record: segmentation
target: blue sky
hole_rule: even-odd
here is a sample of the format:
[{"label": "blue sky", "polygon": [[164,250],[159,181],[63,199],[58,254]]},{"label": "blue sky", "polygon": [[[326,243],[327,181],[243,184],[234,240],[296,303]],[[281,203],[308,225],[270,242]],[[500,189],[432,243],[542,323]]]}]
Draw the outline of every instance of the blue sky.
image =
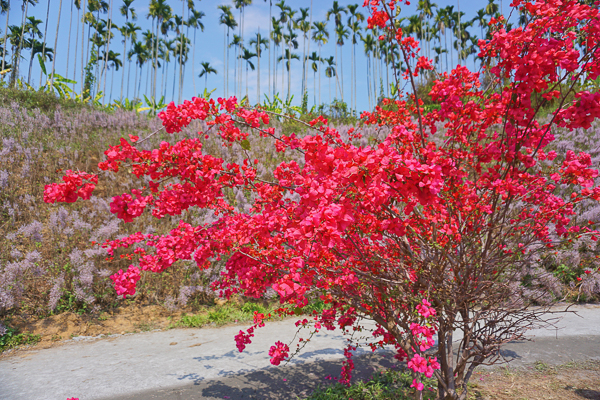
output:
[{"label": "blue sky", "polygon": [[[205,27],[204,32],[197,31],[195,46],[195,64],[189,61],[185,70],[183,98],[188,99],[204,90],[204,78],[198,78],[201,69],[200,62],[207,61],[219,72],[208,76],[208,90],[216,88],[214,96],[224,95],[223,47],[224,35],[223,26],[218,23],[220,12],[217,7],[222,4],[232,4],[232,1],[214,0],[196,1],[196,9],[207,14],[202,20]],[[76,8],[70,21],[72,1],[63,0],[58,38],[56,72],[64,76],[67,66],[67,45],[71,31],[69,78],[73,78],[73,55],[75,47],[77,19]],[[246,10],[244,32],[246,41],[260,31],[266,38],[269,28],[269,1],[255,0]],[[367,62],[360,42],[356,47],[357,61],[357,109],[363,110],[368,108],[367,85],[366,80]],[[333,0],[289,0],[285,2],[294,9],[312,6],[312,21],[324,21]],[[436,0],[437,5],[442,8],[448,5],[459,6],[468,19],[472,19],[478,9],[484,8],[488,0],[460,0],[460,5],[455,1]],[[347,40],[341,58],[338,46],[338,65],[343,57],[344,79],[344,93],[347,101],[350,96],[350,81],[351,41]],[[300,100],[302,69],[301,62],[293,62],[291,70],[291,92],[294,96],[294,103],[298,104]],[[151,28],[151,20],[147,18],[149,0],[137,0],[132,3],[138,15],[137,23],[144,31]],[[60,0],[50,0],[49,23],[48,30],[49,46],[54,47],[54,43]],[[125,63],[125,80],[121,82],[122,70],[116,71],[113,78],[112,99],[118,99],[122,85],[127,93],[127,63]],[[266,67],[268,63],[268,50],[264,50],[261,60],[261,94],[268,91],[269,72]],[[248,71],[248,92],[251,103],[255,103],[257,96],[257,71]],[[33,15],[44,22],[41,27],[43,33],[48,1],[41,0],[37,6],[29,9],[28,15]],[[8,24],[17,26],[21,20],[21,10],[17,0],[13,0]],[[330,32],[330,42],[322,47],[322,57],[328,57],[336,54],[333,42],[333,20],[327,25]],[[167,101],[178,100],[171,97],[175,63],[170,63],[167,77]],[[126,21],[118,11],[123,1],[112,0],[114,9],[112,16],[113,22],[120,26]],[[329,80],[322,74],[321,79],[321,102],[329,102]],[[123,44],[119,33],[111,43],[110,49],[123,54]],[[229,94],[233,96],[234,52],[230,49],[230,81]],[[287,90],[287,73],[284,79],[283,91],[281,87],[281,77],[282,63],[278,67],[278,90],[284,97]],[[310,106],[314,97],[312,71],[309,70],[307,86]],[[178,0],[168,0],[175,14],[181,14],[182,1]],[[415,2],[409,6],[402,6],[402,14],[407,17],[415,13]],[[36,59],[32,75],[35,86],[39,83],[40,70]],[[136,64],[132,64],[129,91],[132,98],[135,69]],[[29,64],[28,52],[24,51],[25,58],[21,63],[23,73]],[[339,5],[362,4],[362,0],[347,1],[341,0]],[[335,82],[331,79],[331,98],[336,97]],[[0,29],[4,31],[6,14],[0,17]],[[243,72],[242,95],[246,92],[245,67]],[[302,41],[299,37],[299,48],[294,52],[302,56]],[[106,95],[111,96],[110,79],[107,85]],[[317,46],[314,42],[310,44],[310,51],[317,51]],[[78,55],[77,70],[81,70],[81,55]],[[503,1],[504,12],[508,12],[508,1]],[[76,81],[81,81],[81,71],[74,76]],[[471,32],[479,36],[480,29],[476,27]],[[239,21],[239,12],[234,9],[234,15]],[[273,14],[278,11],[273,0]],[[81,47],[81,32],[79,32],[79,47]],[[193,30],[188,35],[193,41]],[[142,80],[142,93],[146,80]],[[341,75],[341,65],[336,70]],[[366,15],[367,9],[362,9],[362,13]],[[467,65],[474,66],[471,60]],[[163,77],[159,73],[158,81]],[[317,73],[316,85],[319,80]]]}]

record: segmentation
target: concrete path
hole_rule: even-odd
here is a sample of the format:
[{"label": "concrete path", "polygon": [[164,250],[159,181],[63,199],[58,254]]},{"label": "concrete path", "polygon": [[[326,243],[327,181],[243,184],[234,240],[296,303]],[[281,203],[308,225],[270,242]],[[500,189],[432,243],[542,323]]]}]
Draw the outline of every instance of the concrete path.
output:
[{"label": "concrete path", "polygon": [[[307,394],[318,385],[329,383],[326,375],[339,376],[344,339],[338,332],[317,334],[300,354],[287,365],[272,367],[269,362],[268,349],[277,339],[289,344],[296,332],[293,319],[269,324],[257,331],[252,343],[242,354],[237,351],[233,337],[243,327],[235,326],[221,328],[183,329],[127,335],[92,341],[70,341],[63,346],[47,349],[15,352],[12,356],[0,358],[0,399],[13,400],[64,400],[68,397],[77,397],[81,400],[204,399],[290,399]],[[542,361],[551,364],[560,364],[573,360],[600,359],[600,306],[587,305],[574,308],[580,316],[567,313],[557,325],[560,330],[532,330],[529,336],[535,341],[510,343],[502,350],[502,354],[513,359],[510,364],[516,366]],[[369,350],[356,351],[357,376],[367,378],[375,368],[392,366],[390,352],[379,352],[373,355]]]}]

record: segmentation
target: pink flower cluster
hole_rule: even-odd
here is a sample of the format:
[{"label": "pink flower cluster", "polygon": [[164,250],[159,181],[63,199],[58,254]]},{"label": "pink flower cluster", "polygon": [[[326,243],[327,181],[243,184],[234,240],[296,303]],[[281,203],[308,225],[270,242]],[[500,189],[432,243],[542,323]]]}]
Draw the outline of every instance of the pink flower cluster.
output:
[{"label": "pink flower cluster", "polygon": [[[89,199],[98,181],[98,175],[90,174],[83,172],[74,172],[70,170],[67,170],[62,178],[64,182],[59,184],[55,183],[45,186],[44,193],[44,202],[48,203],[61,202],[71,203],[76,201],[80,197],[85,200]],[[89,182],[84,182],[84,180]]]},{"label": "pink flower cluster", "polygon": [[125,273],[122,269],[119,272],[109,277],[114,283],[115,289],[118,295],[123,295],[123,299],[128,295],[134,295],[136,291],[136,285],[140,278],[140,269],[132,265],[131,264]]},{"label": "pink flower cluster", "polygon": [[269,356],[273,357],[270,359],[271,365],[278,365],[289,356],[289,346],[279,341],[277,341],[274,346],[269,349]]}]

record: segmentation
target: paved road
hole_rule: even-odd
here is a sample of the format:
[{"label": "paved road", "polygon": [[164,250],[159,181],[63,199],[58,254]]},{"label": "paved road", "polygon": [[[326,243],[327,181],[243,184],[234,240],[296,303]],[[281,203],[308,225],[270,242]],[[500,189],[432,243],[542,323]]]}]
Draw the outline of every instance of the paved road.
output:
[{"label": "paved road", "polygon": [[[277,367],[270,366],[268,351],[274,340],[290,342],[296,331],[292,320],[271,323],[257,332],[253,342],[244,353],[238,353],[232,337],[240,330],[239,326],[209,329],[183,329],[127,335],[92,341],[73,341],[59,347],[39,350],[20,351],[11,356],[0,359],[0,399],[21,400],[64,400],[68,397],[77,397],[81,400],[206,399],[290,399],[297,395],[307,394],[319,384],[330,382],[324,379],[327,375],[338,376],[342,359],[343,336],[330,332],[316,335],[303,351],[288,365]],[[535,330],[530,332],[533,342],[510,343],[502,350],[505,356],[514,358],[511,364],[515,366],[541,361],[553,364],[561,364],[571,360],[600,359],[600,306],[589,305],[576,307],[579,316],[567,313],[558,325],[559,330]],[[373,354],[369,351],[357,351],[356,363],[359,377],[368,377],[374,368],[391,366],[391,352],[380,352]]]}]

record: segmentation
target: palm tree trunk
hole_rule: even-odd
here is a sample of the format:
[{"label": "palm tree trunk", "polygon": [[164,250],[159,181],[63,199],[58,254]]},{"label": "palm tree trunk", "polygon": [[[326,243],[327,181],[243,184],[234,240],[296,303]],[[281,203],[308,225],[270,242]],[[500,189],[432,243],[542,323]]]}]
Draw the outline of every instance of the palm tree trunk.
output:
[{"label": "palm tree trunk", "polygon": [[317,105],[316,98],[316,71],[313,70],[313,99],[315,107]]},{"label": "palm tree trunk", "polygon": [[[341,61],[340,70],[341,74],[339,74],[341,77],[341,97],[342,103],[344,100],[344,91],[343,64],[343,45],[341,45],[340,48],[340,63]],[[338,76],[338,74],[335,75]]]},{"label": "palm tree trunk", "polygon": [[145,90],[144,94],[148,96],[149,94],[150,96],[148,85],[149,87],[149,81],[151,82],[150,76],[152,75],[152,69],[148,68],[148,69],[146,72],[146,77]]},{"label": "palm tree trunk", "polygon": [[154,83],[152,86],[152,98],[153,96],[156,100],[156,77],[158,74],[158,43],[160,40],[160,21],[158,18],[156,21],[156,50],[154,54]]},{"label": "palm tree trunk", "polygon": [[306,93],[306,71],[305,67],[306,63],[306,39],[304,33],[303,35],[303,47],[302,68],[302,99],[304,96],[305,91]]},{"label": "palm tree trunk", "polygon": [[105,102],[106,94],[107,66],[109,50],[111,37],[112,21],[112,0],[110,0],[109,7],[109,19],[107,35],[107,40],[105,54],[105,61],[104,75],[103,94],[102,103],[104,106]]},{"label": "palm tree trunk", "polygon": [[[4,47],[3,52],[2,62],[1,66],[0,71],[3,71],[5,68],[5,58],[7,46],[7,42],[8,24],[10,8],[10,0],[9,1],[9,6],[7,10],[5,28],[4,33],[5,31],[3,42]],[[2,77],[4,76],[3,74]]]},{"label": "palm tree trunk", "polygon": [[68,38],[67,55],[66,59],[67,63],[66,71],[65,73],[65,77],[68,77],[69,67],[70,54],[71,34],[73,10],[74,1],[71,2],[71,7],[69,23],[69,33]]},{"label": "palm tree trunk", "polygon": [[[76,41],[75,53],[74,60],[73,77],[73,81],[75,81],[76,80],[77,66],[78,43],[79,42],[78,38],[79,34],[79,12],[80,10],[78,8],[77,23],[76,34],[76,38],[75,43]],[[75,83],[73,83],[73,92],[75,89]]]},{"label": "palm tree trunk", "polygon": [[194,29],[194,35],[193,54],[193,69],[192,67],[193,82],[194,94],[195,96],[199,94],[198,93],[196,89],[196,84],[195,77],[196,79],[195,68],[195,54],[196,40],[197,26],[195,26]]},{"label": "palm tree trunk", "polygon": [[[272,24],[272,0],[269,0],[270,6],[269,11],[270,9],[269,20],[269,34],[268,38],[269,44],[268,57],[268,61],[267,65],[270,66],[271,64],[271,46]],[[268,93],[271,93],[271,68],[268,68]],[[6,39],[5,42],[6,44]],[[260,98],[259,101],[260,103]]]},{"label": "palm tree trunk", "polygon": [[82,42],[81,49],[81,88],[82,96],[83,98],[84,84],[84,68],[85,70],[84,58],[85,54],[84,49],[84,42],[85,22],[85,18],[86,0],[83,0],[82,11],[83,9],[82,27],[81,31],[82,33],[81,44]]},{"label": "palm tree trunk", "polygon": [[[319,72],[319,105],[322,104],[321,97],[321,68],[318,68]],[[321,45],[319,42],[319,62],[322,62],[321,55]]]},{"label": "palm tree trunk", "polygon": [[179,73],[179,86],[178,103],[181,103],[182,78],[182,63],[183,45],[184,47],[183,38],[183,25],[185,9],[185,1],[182,1],[182,13],[181,17],[180,34],[180,53],[179,66],[180,64]]},{"label": "palm tree trunk", "polygon": [[58,37],[60,22],[62,7],[62,0],[60,0],[58,16],[56,33],[54,45],[54,53],[52,67],[52,73],[50,86],[52,87],[54,82],[55,67],[55,63],[57,56],[58,49],[57,46],[58,41]]},{"label": "palm tree trunk", "polygon": [[225,97],[226,95],[226,78],[227,74],[226,63],[226,52],[227,48],[226,37],[226,30],[227,28],[224,24],[224,45],[223,49],[224,53],[223,64],[223,72],[224,70],[223,77],[223,82],[224,88],[223,93]]},{"label": "palm tree trunk", "polygon": [[[120,90],[120,101],[123,101],[123,90],[125,79],[125,64],[123,64],[122,69],[121,89]],[[127,35],[125,35],[124,38],[123,58],[124,63],[125,61],[126,53]]]},{"label": "palm tree trunk", "polygon": [[138,84],[137,97],[140,98],[141,83],[143,78],[143,64],[141,64],[140,67],[140,75]]},{"label": "palm tree trunk", "polygon": [[[259,40],[258,42],[257,63],[257,99],[256,104],[260,104],[260,59],[261,51],[260,47],[261,45]],[[260,33],[260,28],[259,30],[259,35]]]},{"label": "palm tree trunk", "polygon": [[[42,51],[42,60],[46,61],[45,60],[45,51],[47,36],[47,31],[49,19],[50,0],[48,0],[47,13],[45,28],[43,40]],[[41,87],[42,77],[43,71],[40,69],[40,77],[39,84]]]},{"label": "palm tree trunk", "polygon": [[113,86],[114,82],[114,68],[115,70],[114,66],[112,71],[111,69],[111,81],[110,90],[109,105],[112,101]]},{"label": "palm tree trunk", "polygon": [[[32,68],[34,57],[33,52],[33,48],[32,50],[32,54],[30,58],[29,66],[28,71],[28,76],[27,83],[30,84],[30,81]],[[40,84],[41,86],[41,82],[40,80]]]},{"label": "palm tree trunk", "polygon": [[14,85],[18,76],[18,72],[20,60],[21,51],[22,51],[23,40],[25,25],[25,21],[27,17],[28,6],[29,2],[25,2],[25,9],[22,16],[22,30],[20,38],[20,40],[18,48],[18,52],[17,52],[19,57],[16,57],[15,61],[13,66],[14,72],[11,76],[11,86],[15,86]]},{"label": "palm tree trunk", "polygon": [[[161,76],[161,87],[159,93],[159,95],[160,93],[162,98],[164,89],[165,81],[165,69],[166,69],[168,64],[165,56],[165,58],[163,61],[162,71]],[[165,54],[166,56],[166,53]]]},{"label": "palm tree trunk", "polygon": [[176,79],[175,73],[173,77],[173,81],[172,98],[174,102],[175,87]]}]

